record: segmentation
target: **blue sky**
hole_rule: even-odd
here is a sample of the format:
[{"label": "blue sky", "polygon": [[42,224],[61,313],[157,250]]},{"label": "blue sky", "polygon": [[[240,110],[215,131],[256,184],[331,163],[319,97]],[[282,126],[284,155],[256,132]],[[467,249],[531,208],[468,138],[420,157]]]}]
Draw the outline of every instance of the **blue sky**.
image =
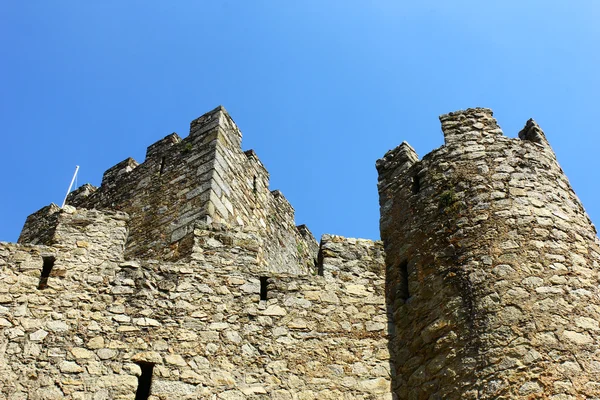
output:
[{"label": "blue sky", "polygon": [[296,209],[296,223],[306,223],[317,237],[324,233],[375,239],[379,237],[375,160],[406,139],[421,156],[444,143],[437,115],[474,106],[491,107],[507,136],[515,137],[528,118],[534,117],[546,133],[566,173],[595,224],[600,222],[598,177],[600,140],[596,109],[600,103],[600,3],[596,1],[421,1],[417,2],[333,0],[329,1],[157,1],[145,0],[61,1],[29,0],[3,3],[0,9],[1,88],[0,109],[3,130],[0,163],[0,240],[15,242],[27,215],[50,203],[61,203],[76,164],[81,166],[78,183],[100,184],[103,171],[129,156],[143,162],[146,146],[174,131],[186,137],[191,120],[222,103],[244,133],[243,149],[253,148],[271,173],[271,189],[280,189]]}]

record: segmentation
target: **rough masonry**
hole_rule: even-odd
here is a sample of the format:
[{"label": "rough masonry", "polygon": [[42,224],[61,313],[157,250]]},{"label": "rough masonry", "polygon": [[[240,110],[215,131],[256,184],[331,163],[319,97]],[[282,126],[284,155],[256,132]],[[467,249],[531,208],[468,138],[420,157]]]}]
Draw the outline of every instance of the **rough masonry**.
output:
[{"label": "rough masonry", "polygon": [[452,398],[473,399],[543,398],[559,400],[600,398],[600,299],[599,280],[600,245],[595,229],[558,164],[543,132],[533,120],[529,120],[517,139],[505,138],[490,109],[476,108],[440,116],[446,144],[419,160],[413,149],[405,142],[378,161],[381,214],[381,236],[385,244],[387,279],[386,294],[393,316],[395,335],[392,339],[396,367],[395,388],[399,398],[422,399]]},{"label": "rough masonry", "polygon": [[389,400],[393,399],[600,398],[600,323],[600,245],[594,228],[563,173],[540,127],[530,119],[516,140],[505,137],[488,109],[470,109],[441,116],[445,145],[420,159],[405,142],[378,161],[382,243],[325,234],[318,243],[305,225],[295,226],[293,208],[280,192],[269,189],[269,175],[253,150],[241,151],[241,132],[222,106],[193,121],[186,139],[172,134],[148,147],[144,162],[127,159],[106,171],[99,188],[87,184],[72,192],[64,209],[52,204],[29,216],[17,244],[0,243],[0,398],[15,400],[56,399],[267,399],[290,400],[335,399]]}]

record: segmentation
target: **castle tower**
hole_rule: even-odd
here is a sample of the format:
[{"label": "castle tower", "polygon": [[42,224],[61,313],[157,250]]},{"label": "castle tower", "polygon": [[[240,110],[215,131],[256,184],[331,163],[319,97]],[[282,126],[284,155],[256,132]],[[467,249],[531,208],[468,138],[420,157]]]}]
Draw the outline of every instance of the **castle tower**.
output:
[{"label": "castle tower", "polygon": [[[128,258],[175,260],[195,258],[200,261],[205,255],[206,240],[224,235],[215,231],[244,231],[247,237],[222,239],[228,241],[255,242],[258,270],[306,275],[314,265],[318,244],[306,226],[296,227],[294,220],[294,209],[280,191],[269,189],[269,174],[253,150],[241,151],[242,133],[224,108],[220,106],[191,122],[189,135],[182,139],[175,132],[147,147],[145,159],[141,164],[130,157],[108,169],[104,174],[100,188],[86,184],[69,194],[67,203],[80,209],[121,211],[129,214],[128,233],[124,256]],[[52,208],[39,210],[28,218],[18,243],[54,244],[54,233],[60,212]]]},{"label": "castle tower", "polygon": [[529,120],[517,139],[505,138],[490,109],[476,108],[440,116],[446,144],[419,160],[413,149],[404,142],[377,162],[381,213],[380,228],[386,254],[387,301],[393,313],[395,337],[391,346],[396,367],[394,389],[400,399],[459,399],[536,398],[566,399],[597,398],[600,394],[600,269],[600,246],[595,229],[561,169],[541,129],[533,120]]}]

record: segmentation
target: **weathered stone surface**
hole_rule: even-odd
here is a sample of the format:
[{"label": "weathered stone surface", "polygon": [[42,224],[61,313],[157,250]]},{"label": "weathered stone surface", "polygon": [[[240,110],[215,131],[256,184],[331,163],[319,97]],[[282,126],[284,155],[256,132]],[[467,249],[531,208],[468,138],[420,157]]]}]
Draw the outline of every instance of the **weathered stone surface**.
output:
[{"label": "weathered stone surface", "polygon": [[73,348],[71,351],[72,355],[77,359],[86,359],[93,358],[94,354],[93,352],[84,348],[78,348],[80,347],[76,348]]},{"label": "weathered stone surface", "polygon": [[[267,282],[267,300],[260,300],[262,274],[250,272],[261,270],[254,248],[241,248],[236,240],[255,237],[253,231],[231,230],[225,226],[195,232],[197,236],[212,235],[222,243],[203,254],[203,261],[122,260],[123,237],[118,229],[112,246],[107,243],[115,232],[111,213],[104,216],[91,210],[98,224],[75,224],[72,235],[78,239],[53,247],[1,244],[0,253],[12,266],[17,259],[32,259],[31,254],[56,254],[56,265],[65,265],[68,273],[63,276],[49,276],[49,289],[37,290],[37,279],[19,280],[20,268],[3,268],[0,293],[10,291],[15,299],[2,306],[7,320],[16,321],[0,331],[8,343],[0,366],[9,365],[17,371],[0,380],[0,393],[8,395],[17,383],[25,395],[39,392],[50,398],[58,396],[51,387],[55,377],[63,377],[61,388],[72,388],[59,398],[125,399],[134,396],[143,367],[153,364],[152,399],[195,398],[241,399],[262,396],[292,400],[296,392],[316,393],[312,398],[339,398],[338,387],[350,388],[349,398],[368,398],[392,389],[388,373],[381,370],[379,359],[390,359],[383,322],[387,319],[384,305],[383,254],[382,243],[328,235],[323,238],[319,257],[324,263],[312,267],[315,275],[269,274]],[[77,208],[67,215],[82,217],[88,212]],[[31,379],[20,370],[37,374],[38,379]],[[359,360],[365,367],[361,370],[351,368]],[[27,308],[23,309],[22,296],[28,296]],[[120,218],[114,221],[117,227],[126,220]],[[37,262],[39,275],[42,265],[41,256]],[[76,241],[89,243],[82,248]],[[234,267],[243,262],[247,268]],[[24,336],[30,343],[22,346]],[[91,275],[103,278],[89,280]],[[129,290],[114,291],[117,287]]]},{"label": "weathered stone surface", "polygon": [[153,351],[148,351],[144,352],[141,352],[134,355],[131,359],[134,362],[145,362],[154,364],[158,364],[162,363],[162,357],[160,353]]},{"label": "weathered stone surface", "polygon": [[187,364],[183,357],[179,355],[166,355],[165,358],[165,362],[168,364],[185,367],[187,366]]},{"label": "weathered stone surface", "polygon": [[241,134],[224,109],[218,108],[192,122],[190,135],[183,140],[173,133],[149,147],[143,164],[127,159],[106,171],[101,188],[85,185],[70,195],[68,207],[48,206],[28,218],[18,244],[0,243],[0,399],[133,399],[139,384],[152,377],[150,400],[266,398],[284,400],[343,399],[347,400],[545,398],[557,399],[600,398],[600,287],[600,245],[595,231],[558,165],[541,128],[530,120],[518,139],[506,139],[488,109],[473,109],[441,116],[446,144],[421,160],[406,142],[378,161],[382,243],[324,234],[319,246],[305,226],[294,226],[294,210],[280,192],[268,189],[268,174],[253,151],[241,152]]},{"label": "weathered stone surface", "polygon": [[489,109],[468,109],[440,117],[446,144],[419,160],[406,143],[392,150],[377,162],[381,213],[380,228],[386,255],[387,303],[394,315],[395,337],[391,344],[395,366],[394,384],[398,398],[494,399],[499,398],[600,398],[599,376],[589,367],[600,355],[600,341],[597,334],[600,318],[600,292],[599,288],[600,246],[595,230],[558,164],[545,136],[537,124],[530,119],[516,140],[505,137]]},{"label": "weathered stone surface", "polygon": [[34,332],[29,335],[31,341],[42,341],[48,334],[49,333],[41,329]]},{"label": "weathered stone surface", "polygon": [[64,361],[60,364],[59,368],[61,372],[68,373],[78,373],[83,372],[83,368],[81,366],[74,362],[68,361]]}]

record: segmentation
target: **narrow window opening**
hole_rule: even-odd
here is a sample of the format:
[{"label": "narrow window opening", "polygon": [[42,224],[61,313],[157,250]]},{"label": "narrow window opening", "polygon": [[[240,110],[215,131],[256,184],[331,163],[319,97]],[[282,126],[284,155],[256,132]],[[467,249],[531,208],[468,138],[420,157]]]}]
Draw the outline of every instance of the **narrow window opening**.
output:
[{"label": "narrow window opening", "polygon": [[418,175],[414,175],[412,179],[412,192],[415,194],[419,192],[420,190],[420,179]]},{"label": "narrow window opening", "polygon": [[260,277],[260,300],[267,300],[268,292],[268,277]]},{"label": "narrow window opening", "polygon": [[143,362],[136,363],[140,366],[141,370],[141,374],[138,379],[138,388],[137,388],[135,400],[147,400],[150,394],[154,364],[155,363]]},{"label": "narrow window opening", "polygon": [[165,157],[162,157],[161,159],[159,172],[159,176],[161,176],[163,174],[165,166]]},{"label": "narrow window opening", "polygon": [[317,274],[320,276],[324,276],[324,258],[322,250],[320,249],[318,253],[317,257],[315,260],[315,265],[317,268]]},{"label": "narrow window opening", "polygon": [[403,261],[399,266],[399,277],[398,296],[402,299],[406,301],[410,296],[409,288],[408,269],[408,261]]},{"label": "narrow window opening", "polygon": [[256,174],[253,178],[253,193],[256,194],[257,192],[257,178]]},{"label": "narrow window opening", "polygon": [[55,257],[51,256],[45,256],[47,257],[42,257],[43,261],[43,265],[39,283],[37,288],[40,290],[46,289],[48,286],[48,279],[49,277],[55,262]]}]

